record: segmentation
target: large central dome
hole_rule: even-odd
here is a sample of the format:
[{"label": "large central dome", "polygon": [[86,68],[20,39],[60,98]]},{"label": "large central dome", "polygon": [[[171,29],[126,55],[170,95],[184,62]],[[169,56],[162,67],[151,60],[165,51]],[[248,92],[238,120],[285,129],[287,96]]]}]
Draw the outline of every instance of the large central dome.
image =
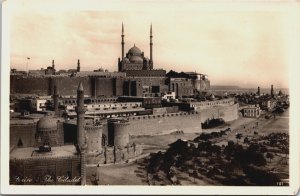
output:
[{"label": "large central dome", "polygon": [[135,56],[140,56],[142,53],[140,49],[134,45],[133,47],[129,49],[128,54]]}]

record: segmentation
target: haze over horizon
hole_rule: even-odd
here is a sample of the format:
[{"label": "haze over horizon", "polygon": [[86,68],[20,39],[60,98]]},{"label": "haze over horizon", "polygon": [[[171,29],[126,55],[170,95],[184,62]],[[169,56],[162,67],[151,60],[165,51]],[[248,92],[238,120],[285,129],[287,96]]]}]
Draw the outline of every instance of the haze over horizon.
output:
[{"label": "haze over horizon", "polygon": [[[51,65],[51,60],[55,60],[56,69],[75,69],[78,58],[81,63],[81,70],[86,71],[102,68],[111,71],[117,71],[117,61],[121,54],[121,24],[124,23],[125,37],[125,53],[135,44],[149,57],[149,32],[151,22],[153,26],[153,47],[154,69],[160,69],[180,71],[194,71],[208,75],[212,85],[234,85],[242,87],[257,87],[268,88],[271,84],[279,88],[288,88],[288,80],[289,50],[290,44],[288,22],[290,18],[287,11],[210,11],[199,11],[184,9],[180,11],[172,11],[162,4],[153,11],[146,9],[142,11],[111,10],[87,11],[70,11],[34,9],[22,1],[22,6],[12,13],[11,26],[11,67],[20,70],[28,70],[44,68]],[[176,2],[180,7],[180,2],[176,1]]]}]

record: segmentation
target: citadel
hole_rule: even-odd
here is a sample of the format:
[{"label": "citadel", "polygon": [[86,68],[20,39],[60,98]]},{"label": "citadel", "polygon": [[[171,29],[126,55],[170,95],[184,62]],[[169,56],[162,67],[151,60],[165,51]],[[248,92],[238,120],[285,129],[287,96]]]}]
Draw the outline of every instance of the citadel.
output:
[{"label": "citadel", "polygon": [[[201,124],[210,119],[221,118],[226,122],[232,121],[239,118],[239,105],[233,98],[225,96],[215,96],[210,87],[210,82],[207,75],[194,72],[186,72],[166,71],[162,69],[155,69],[155,62],[153,56],[153,43],[152,24],[150,28],[150,55],[149,59],[135,44],[125,55],[125,41],[124,28],[122,24],[121,45],[122,56],[118,60],[117,64],[118,72],[110,72],[106,70],[80,71],[80,60],[78,60],[76,69],[57,71],[54,59],[51,66],[40,70],[30,70],[26,73],[15,70],[11,70],[10,86],[10,184],[48,184],[43,178],[50,175],[52,179],[63,176],[70,178],[80,177],[80,182],[71,182],[73,184],[86,184],[86,168],[90,165],[101,165],[127,162],[141,155],[143,150],[140,144],[131,141],[131,137],[142,135],[157,135],[174,131],[193,132],[202,132]],[[250,115],[257,116],[259,111],[255,106],[253,111],[249,110]],[[49,184],[65,184],[71,183],[54,180]],[[30,182],[23,182],[15,179],[31,178]]]}]

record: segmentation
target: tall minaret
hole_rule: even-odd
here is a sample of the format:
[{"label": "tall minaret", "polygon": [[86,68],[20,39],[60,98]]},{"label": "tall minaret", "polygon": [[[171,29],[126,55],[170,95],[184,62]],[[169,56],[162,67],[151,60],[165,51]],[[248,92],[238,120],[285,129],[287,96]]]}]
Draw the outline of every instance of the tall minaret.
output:
[{"label": "tall minaret", "polygon": [[52,66],[53,70],[55,68],[55,64],[53,59],[52,61]]},{"label": "tall minaret", "polygon": [[59,114],[59,112],[58,105],[59,105],[58,101],[59,95],[58,94],[57,85],[54,85],[54,92],[53,96],[54,106],[54,111],[56,116],[60,115]]},{"label": "tall minaret", "polygon": [[152,50],[153,45],[152,38],[153,38],[152,33],[152,25],[151,23],[150,30],[150,59],[151,65],[152,63],[151,69],[153,69],[153,48]]},{"label": "tall minaret", "polygon": [[124,40],[124,35],[125,37],[124,32],[124,27],[122,22],[122,36],[121,34],[122,40],[121,44],[122,46],[122,55],[121,59],[125,58],[124,57],[124,43],[125,45]]},{"label": "tall minaret", "polygon": [[77,144],[79,148],[81,167],[81,185],[85,185],[86,183],[86,167],[85,154],[87,146],[86,141],[85,133],[84,128],[84,122],[85,114],[86,110],[84,106],[84,92],[82,82],[80,82],[77,92],[77,106],[75,112],[76,110],[77,116]]},{"label": "tall minaret", "polygon": [[271,86],[271,97],[275,96],[274,95],[273,83]]},{"label": "tall minaret", "polygon": [[260,87],[258,85],[258,88],[257,93],[259,97],[260,95]]},{"label": "tall minaret", "polygon": [[77,67],[77,72],[80,72],[80,60],[78,58]]}]

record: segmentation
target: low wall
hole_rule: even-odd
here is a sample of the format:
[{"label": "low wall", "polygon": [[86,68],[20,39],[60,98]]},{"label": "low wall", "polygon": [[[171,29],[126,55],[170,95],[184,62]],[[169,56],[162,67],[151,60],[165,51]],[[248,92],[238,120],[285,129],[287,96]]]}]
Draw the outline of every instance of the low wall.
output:
[{"label": "low wall", "polygon": [[87,164],[106,164],[117,163],[129,160],[130,159],[138,156],[142,154],[142,147],[138,145],[135,145],[131,144],[123,148],[105,147],[103,148],[103,152],[99,154],[88,153],[86,156]]}]

